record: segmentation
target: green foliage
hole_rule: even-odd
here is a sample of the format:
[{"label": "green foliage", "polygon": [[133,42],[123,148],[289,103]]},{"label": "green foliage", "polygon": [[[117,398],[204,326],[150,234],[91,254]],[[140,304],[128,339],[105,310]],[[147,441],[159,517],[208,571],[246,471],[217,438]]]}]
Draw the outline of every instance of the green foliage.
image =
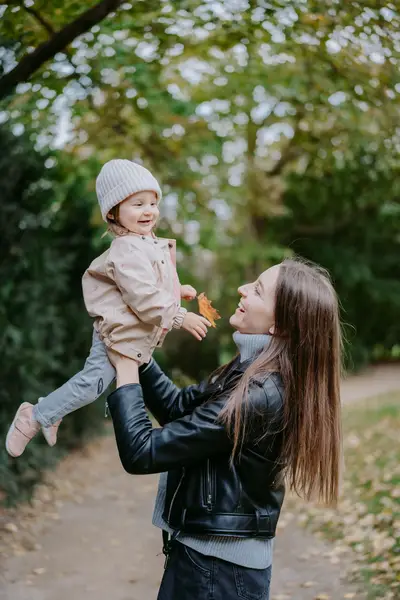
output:
[{"label": "green foliage", "polygon": [[390,169],[382,160],[382,154],[374,155],[361,152],[341,168],[325,163],[325,171],[316,173],[312,165],[300,175],[292,175],[287,181],[288,187],[284,195],[285,215],[272,221],[272,228],[282,244],[289,245],[293,251],[323,265],[330,271],[343,308],[342,319],[347,324],[346,331],[349,359],[353,366],[367,363],[373,358],[386,358],[395,349],[400,337],[400,324],[397,316],[400,310],[400,264],[398,258],[400,250],[400,194],[398,169]]},{"label": "green foliage", "polygon": [[[32,145],[22,138],[16,139],[5,128],[0,133],[0,145],[4,150],[0,159],[0,178],[2,222],[0,277],[2,282],[0,293],[1,360],[0,370],[0,429],[2,440],[17,408],[22,401],[36,402],[38,397],[46,394],[63,382],[80,367],[90,345],[91,325],[85,314],[80,288],[80,277],[93,254],[89,221],[91,210],[86,198],[82,197],[82,182],[76,172],[69,179],[62,165],[47,168],[57,160],[57,156],[42,156],[33,150]],[[0,489],[12,500],[40,477],[40,470],[47,464],[52,464],[63,449],[77,443],[86,429],[95,428],[98,409],[89,408],[62,423],[58,452],[51,451],[39,435],[28,447],[22,460],[9,459],[2,444],[0,451]]]},{"label": "green foliage", "polygon": [[[159,358],[166,367],[193,378],[205,375],[234,352],[228,318],[237,304],[237,287],[292,253],[299,253],[329,268],[339,294],[348,338],[348,362],[355,367],[372,359],[399,358],[399,251],[400,229],[398,176],[400,72],[398,35],[400,20],[397,3],[367,2],[327,3],[320,0],[217,2],[194,0],[154,2],[127,2],[42,65],[0,104],[0,119],[16,135],[1,139],[3,168],[1,172],[6,222],[0,294],[3,299],[5,358],[0,371],[7,384],[3,392],[8,407],[15,402],[45,393],[79,367],[88,347],[90,324],[81,301],[80,276],[94,254],[101,252],[109,241],[100,237],[104,229],[94,197],[94,182],[101,163],[118,156],[143,161],[161,181],[164,197],[158,234],[177,238],[180,280],[208,293],[224,318],[200,345],[183,334],[171,333]],[[0,3],[0,76],[40,44],[78,18],[87,7],[77,2],[33,3]],[[43,169],[45,158],[36,151],[56,147],[57,166]],[[87,425],[81,413],[66,423]]]}]

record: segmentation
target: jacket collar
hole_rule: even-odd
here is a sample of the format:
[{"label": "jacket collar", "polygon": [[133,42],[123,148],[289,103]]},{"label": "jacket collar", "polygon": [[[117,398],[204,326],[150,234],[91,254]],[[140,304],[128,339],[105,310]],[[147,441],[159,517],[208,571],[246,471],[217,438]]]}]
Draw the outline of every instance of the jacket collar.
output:
[{"label": "jacket collar", "polygon": [[244,373],[249,366],[250,366],[253,361],[253,359],[248,359],[242,362],[240,360],[240,355],[238,354],[235,358],[230,370],[229,369],[229,373],[235,372]]},{"label": "jacket collar", "polygon": [[246,371],[249,366],[254,362],[254,359],[248,359],[248,360],[241,362],[240,361],[237,367],[237,370],[242,373]]},{"label": "jacket collar", "polygon": [[130,232],[125,235],[142,241],[145,243],[153,245],[157,245],[161,248],[169,247],[170,248],[176,248],[176,240],[167,238],[157,237],[155,235],[147,236],[139,234],[132,232]]},{"label": "jacket collar", "polygon": [[242,375],[245,371],[250,365],[252,361],[251,359],[240,363],[240,355],[238,354],[235,358],[232,364],[227,372],[221,374],[221,378],[217,379],[217,383],[223,387],[227,381]]}]

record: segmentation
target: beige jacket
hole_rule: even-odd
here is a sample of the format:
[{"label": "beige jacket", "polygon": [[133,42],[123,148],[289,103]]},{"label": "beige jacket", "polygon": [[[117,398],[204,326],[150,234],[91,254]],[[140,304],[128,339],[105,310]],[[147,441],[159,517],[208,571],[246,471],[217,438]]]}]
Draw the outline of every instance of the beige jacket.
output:
[{"label": "beige jacket", "polygon": [[94,325],[105,345],[125,356],[136,359],[140,364],[148,362],[156,346],[161,346],[166,334],[172,327],[180,328],[187,310],[180,306],[180,286],[176,268],[176,241],[132,234],[116,237],[107,251],[93,261],[84,274],[82,281],[84,301],[89,315],[95,318]]}]

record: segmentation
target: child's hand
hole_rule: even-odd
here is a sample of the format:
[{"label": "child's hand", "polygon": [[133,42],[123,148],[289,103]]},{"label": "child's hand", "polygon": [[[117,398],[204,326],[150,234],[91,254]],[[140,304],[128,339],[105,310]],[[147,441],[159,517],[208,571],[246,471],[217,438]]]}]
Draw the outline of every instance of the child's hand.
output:
[{"label": "child's hand", "polygon": [[180,291],[181,295],[181,298],[185,300],[193,300],[195,299],[197,295],[197,291],[192,286],[188,285],[181,285]]},{"label": "child's hand", "polygon": [[201,341],[207,335],[208,329],[211,325],[208,320],[201,316],[197,314],[191,312],[187,312],[185,316],[183,321],[182,328],[192,334],[197,340]]}]

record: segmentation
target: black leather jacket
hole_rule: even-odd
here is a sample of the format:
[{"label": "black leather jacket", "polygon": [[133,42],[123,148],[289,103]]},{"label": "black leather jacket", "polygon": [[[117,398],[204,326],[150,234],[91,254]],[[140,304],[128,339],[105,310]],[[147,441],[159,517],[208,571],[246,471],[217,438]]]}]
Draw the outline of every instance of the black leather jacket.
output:
[{"label": "black leather jacket", "polygon": [[[109,396],[108,404],[113,421],[120,458],[125,470],[132,474],[145,474],[168,471],[168,479],[164,518],[173,529],[187,533],[269,538],[274,536],[284,496],[282,465],[279,461],[282,439],[280,428],[283,406],[283,390],[279,374],[272,374],[263,383],[252,383],[249,392],[249,409],[253,420],[240,456],[231,466],[232,440],[224,425],[218,422],[218,416],[228,397],[233,384],[249,364],[240,364],[238,358],[228,371],[212,383],[205,382],[180,389],[174,385],[153,359],[140,373],[140,384],[123,385]],[[162,427],[154,429],[145,409],[145,403]]]}]

